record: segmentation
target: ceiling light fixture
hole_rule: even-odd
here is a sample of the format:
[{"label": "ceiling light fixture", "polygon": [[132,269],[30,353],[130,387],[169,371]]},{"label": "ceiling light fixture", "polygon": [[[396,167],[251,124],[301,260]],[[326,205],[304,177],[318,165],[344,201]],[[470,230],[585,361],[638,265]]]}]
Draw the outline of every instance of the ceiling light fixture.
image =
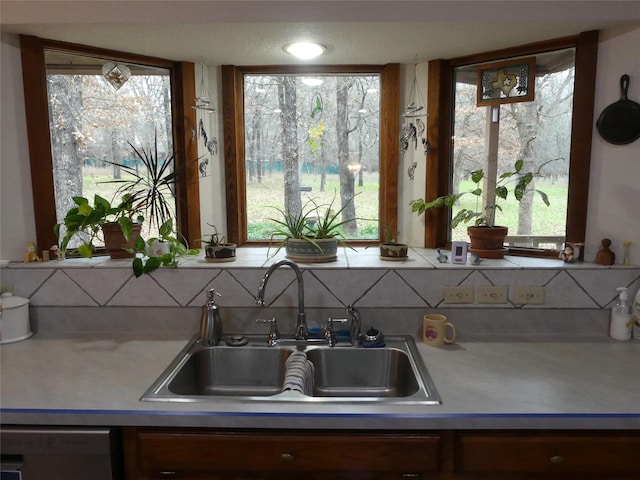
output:
[{"label": "ceiling light fixture", "polygon": [[319,44],[310,42],[297,42],[295,43],[289,44],[284,47],[284,50],[288,53],[298,58],[306,60],[314,58],[322,54],[326,51],[325,47]]},{"label": "ceiling light fixture", "polygon": [[302,83],[308,86],[318,86],[322,84],[323,83],[323,79],[318,77],[302,77],[301,80]]}]

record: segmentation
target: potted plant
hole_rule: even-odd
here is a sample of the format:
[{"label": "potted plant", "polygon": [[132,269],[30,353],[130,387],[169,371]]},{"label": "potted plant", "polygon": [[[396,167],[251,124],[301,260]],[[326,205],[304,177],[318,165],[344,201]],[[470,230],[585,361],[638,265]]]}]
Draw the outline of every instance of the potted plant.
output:
[{"label": "potted plant", "polygon": [[206,239],[201,239],[201,241],[205,246],[205,260],[212,263],[229,262],[234,261],[236,257],[236,244],[226,242],[226,237],[218,233],[215,225],[209,224],[208,225],[213,228],[213,233]]},{"label": "potted plant", "polygon": [[348,246],[344,241],[341,227],[355,219],[342,220],[341,215],[347,204],[353,201],[353,196],[339,210],[334,211],[333,206],[335,195],[329,204],[319,204],[315,199],[310,198],[299,212],[287,212],[277,207],[273,207],[281,214],[282,218],[275,218],[269,219],[276,224],[275,230],[271,235],[271,242],[276,238],[282,238],[274,256],[284,245],[287,258],[302,263],[330,262],[337,260],[337,245]]},{"label": "potted plant", "polygon": [[401,243],[396,243],[397,233],[394,237],[394,231],[389,225],[385,229],[385,242],[379,245],[380,253],[380,258],[383,260],[398,261],[406,260],[408,256],[408,245]]},{"label": "potted plant", "polygon": [[169,246],[164,244],[163,236],[158,234],[160,227],[173,217],[175,209],[175,202],[174,198],[176,174],[174,163],[175,155],[171,152],[163,156],[159,153],[157,134],[156,132],[153,146],[136,148],[132,143],[128,142],[135,161],[133,165],[122,162],[105,162],[118,168],[128,174],[127,178],[111,180],[102,183],[115,184],[119,185],[114,195],[128,195],[132,200],[135,209],[143,214],[147,225],[146,234],[152,237],[154,243],[149,246],[148,253],[152,255],[169,253]]},{"label": "potted plant", "polygon": [[[118,204],[112,205],[107,199],[95,194],[93,207],[87,198],[78,196],[72,198],[76,205],[67,212],[63,224],[66,229],[59,245],[60,250],[64,252],[72,238],[77,238],[82,243],[74,249],[77,253],[86,258],[91,258],[96,250],[96,240],[103,239],[105,248],[113,259],[130,258],[134,256],[132,249],[141,230],[141,219],[138,215],[136,224],[133,218],[137,213],[130,195],[124,195]],[[55,224],[54,229],[55,235],[60,238],[61,224]]]},{"label": "potted plant", "polygon": [[[159,227],[159,236],[150,238],[146,240],[141,236],[137,237],[134,247],[131,252],[136,254],[132,265],[135,276],[139,277],[144,274],[147,274],[162,266],[174,268],[178,266],[178,261],[181,256],[194,256],[199,254],[198,249],[190,249],[185,241],[179,238],[179,234],[173,230],[173,219],[169,219]],[[169,247],[164,251],[149,255],[149,248],[159,240]]]},{"label": "potted plant", "polygon": [[[482,190],[480,183],[485,175],[482,169],[471,172],[471,178],[476,187],[471,191],[442,196],[428,202],[423,199],[412,200],[410,204],[413,212],[419,215],[431,208],[453,207],[462,196],[469,194],[476,196],[476,209],[463,208],[452,218],[451,223],[452,228],[456,228],[461,222],[467,223],[474,219],[474,225],[467,228],[471,245],[469,251],[481,258],[503,258],[507,250],[504,246],[504,240],[508,232],[508,227],[494,225],[495,211],[503,209],[496,203],[498,199],[506,200],[509,192],[506,184],[512,177],[517,176],[517,181],[513,190],[516,200],[521,201],[528,186],[534,178],[533,172],[521,172],[525,162],[521,160],[517,160],[514,166],[514,170],[503,173],[497,180],[495,189],[496,201],[481,208]],[[544,192],[536,189],[545,204],[550,205],[548,197]]]}]

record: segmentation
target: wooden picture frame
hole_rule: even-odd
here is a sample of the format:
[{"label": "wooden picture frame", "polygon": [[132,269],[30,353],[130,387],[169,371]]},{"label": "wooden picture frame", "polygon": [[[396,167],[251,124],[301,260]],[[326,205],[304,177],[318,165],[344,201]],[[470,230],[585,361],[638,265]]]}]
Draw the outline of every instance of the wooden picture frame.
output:
[{"label": "wooden picture frame", "polygon": [[508,103],[533,101],[535,86],[535,56],[521,59],[484,64],[478,67],[477,92],[477,107],[481,106]]}]

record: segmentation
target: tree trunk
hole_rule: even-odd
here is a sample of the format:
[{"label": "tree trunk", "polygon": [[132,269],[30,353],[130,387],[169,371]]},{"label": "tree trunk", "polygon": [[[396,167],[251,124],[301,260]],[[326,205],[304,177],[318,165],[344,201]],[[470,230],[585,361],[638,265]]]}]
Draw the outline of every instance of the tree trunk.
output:
[{"label": "tree trunk", "polygon": [[78,75],[49,75],[50,105],[51,116],[50,125],[52,146],[55,199],[58,199],[56,206],[57,218],[59,222],[63,219],[67,211],[75,205],[72,200],[72,196],[82,196],[83,192],[82,177],[82,127],[81,123],[82,107],[82,77]]},{"label": "tree trunk", "polygon": [[278,86],[279,98],[279,102],[281,113],[283,134],[282,137],[282,149],[284,168],[284,207],[285,211],[294,214],[301,211],[302,207],[301,203],[300,188],[298,152],[297,117],[295,77],[291,76],[284,76]]},{"label": "tree trunk", "polygon": [[353,201],[355,176],[348,168],[349,162],[349,135],[348,104],[348,96],[349,84],[347,80],[339,80],[336,92],[336,105],[337,109],[336,128],[338,151],[339,174],[340,180],[340,195],[342,211],[342,221],[353,219],[344,225],[345,236],[352,237],[356,235],[357,229],[357,224],[355,220],[355,206]]}]

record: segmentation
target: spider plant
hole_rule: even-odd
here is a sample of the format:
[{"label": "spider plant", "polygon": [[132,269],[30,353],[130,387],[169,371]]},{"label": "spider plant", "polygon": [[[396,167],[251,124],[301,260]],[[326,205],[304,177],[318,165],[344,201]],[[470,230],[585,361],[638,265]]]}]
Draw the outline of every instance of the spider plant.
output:
[{"label": "spider plant", "polygon": [[158,148],[158,139],[156,133],[153,146],[145,149],[144,147],[136,148],[132,143],[128,142],[136,162],[133,166],[117,162],[107,162],[129,174],[133,178],[111,180],[105,183],[120,184],[115,193],[116,197],[127,193],[133,201],[136,210],[144,212],[149,226],[149,232],[153,229],[157,232],[166,221],[173,217],[175,206],[175,201],[174,197],[175,189],[176,172],[174,166],[174,156],[173,152],[161,157]]}]

